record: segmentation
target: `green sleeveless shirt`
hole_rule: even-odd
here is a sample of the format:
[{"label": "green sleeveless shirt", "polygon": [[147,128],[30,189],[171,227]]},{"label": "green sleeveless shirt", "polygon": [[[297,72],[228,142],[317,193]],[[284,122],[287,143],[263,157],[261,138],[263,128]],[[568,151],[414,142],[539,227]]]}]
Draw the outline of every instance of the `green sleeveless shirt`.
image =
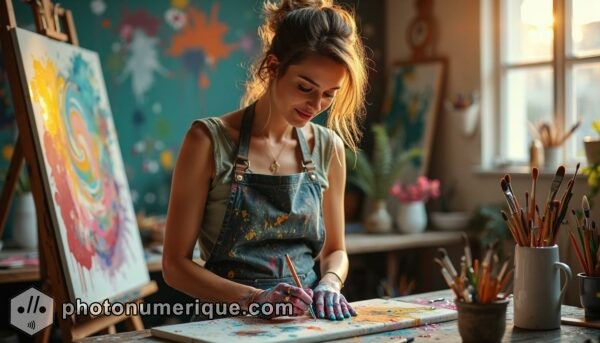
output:
[{"label": "green sleeveless shirt", "polygon": [[[201,259],[207,261],[218,237],[221,229],[230,193],[231,180],[237,147],[221,120],[216,116],[197,120],[205,125],[209,132],[213,148],[215,168],[215,177],[211,183],[207,198],[199,240],[201,251]],[[318,178],[323,190],[328,187],[327,173],[333,154],[333,132],[327,128],[310,122],[314,136],[314,147],[312,153],[312,160],[315,165]]]}]

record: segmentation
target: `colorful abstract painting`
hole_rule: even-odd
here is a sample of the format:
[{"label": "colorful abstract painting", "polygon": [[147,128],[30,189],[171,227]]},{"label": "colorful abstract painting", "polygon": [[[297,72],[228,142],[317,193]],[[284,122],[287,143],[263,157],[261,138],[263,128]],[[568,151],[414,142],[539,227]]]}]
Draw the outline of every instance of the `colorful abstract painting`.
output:
[{"label": "colorful abstract painting", "polygon": [[373,299],[352,303],[353,307],[357,312],[358,316],[342,321],[314,320],[309,316],[293,318],[285,317],[268,320],[251,317],[237,317],[173,325],[155,328],[151,330],[153,336],[179,342],[232,342],[236,341],[269,343],[276,342],[319,342],[351,337],[359,336],[448,321],[457,319],[457,312],[449,309],[439,309],[434,307],[408,303],[390,299]]},{"label": "colorful abstract painting", "polygon": [[90,51],[57,41],[17,28],[17,39],[33,114],[30,119],[34,128],[35,143],[42,170],[47,197],[50,202],[51,216],[58,241],[70,295],[73,301],[77,298],[89,303],[123,296],[149,282],[149,278],[124,167],[98,55]]}]

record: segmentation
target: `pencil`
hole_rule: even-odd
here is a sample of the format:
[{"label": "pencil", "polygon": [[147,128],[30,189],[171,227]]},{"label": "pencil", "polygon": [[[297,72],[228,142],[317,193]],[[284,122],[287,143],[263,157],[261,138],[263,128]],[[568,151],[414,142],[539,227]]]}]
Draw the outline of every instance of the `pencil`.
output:
[{"label": "pencil", "polygon": [[[297,287],[302,288],[304,288],[303,287],[298,276],[291,260],[289,256],[286,253],[285,258],[288,266],[297,286]],[[310,315],[314,318],[312,319],[316,320],[316,316],[312,307],[312,304],[309,304],[308,311],[309,309]]]}]

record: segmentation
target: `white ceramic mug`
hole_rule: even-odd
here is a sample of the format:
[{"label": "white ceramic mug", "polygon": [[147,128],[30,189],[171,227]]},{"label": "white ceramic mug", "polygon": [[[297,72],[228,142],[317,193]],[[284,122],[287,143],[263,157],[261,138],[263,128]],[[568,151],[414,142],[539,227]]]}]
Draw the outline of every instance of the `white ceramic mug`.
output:
[{"label": "white ceramic mug", "polygon": [[[572,277],[572,273],[568,265],[559,262],[559,252],[558,245],[550,247],[541,247],[537,248],[516,246],[515,251],[514,298],[514,325],[519,328],[540,330],[555,329],[560,328],[561,316],[561,305],[564,294]],[[560,270],[564,271],[566,276],[564,286],[560,286]]]}]

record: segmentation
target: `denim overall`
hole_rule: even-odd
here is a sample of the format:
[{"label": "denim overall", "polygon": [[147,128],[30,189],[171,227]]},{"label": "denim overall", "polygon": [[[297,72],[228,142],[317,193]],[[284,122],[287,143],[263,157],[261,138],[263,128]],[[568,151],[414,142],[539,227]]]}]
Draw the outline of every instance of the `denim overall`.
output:
[{"label": "denim overall", "polygon": [[322,215],[322,189],[317,177],[307,143],[301,130],[295,129],[302,155],[304,171],[298,174],[288,175],[271,175],[255,174],[251,172],[248,157],[255,104],[245,110],[242,121],[237,156],[233,170],[230,195],[221,230],[205,267],[220,276],[239,283],[262,289],[270,288],[282,282],[294,285],[294,280],[285,262],[285,254],[289,255],[294,264],[299,277],[304,287],[314,287],[318,281],[314,268],[314,260],[321,250],[324,240],[324,225]]}]

